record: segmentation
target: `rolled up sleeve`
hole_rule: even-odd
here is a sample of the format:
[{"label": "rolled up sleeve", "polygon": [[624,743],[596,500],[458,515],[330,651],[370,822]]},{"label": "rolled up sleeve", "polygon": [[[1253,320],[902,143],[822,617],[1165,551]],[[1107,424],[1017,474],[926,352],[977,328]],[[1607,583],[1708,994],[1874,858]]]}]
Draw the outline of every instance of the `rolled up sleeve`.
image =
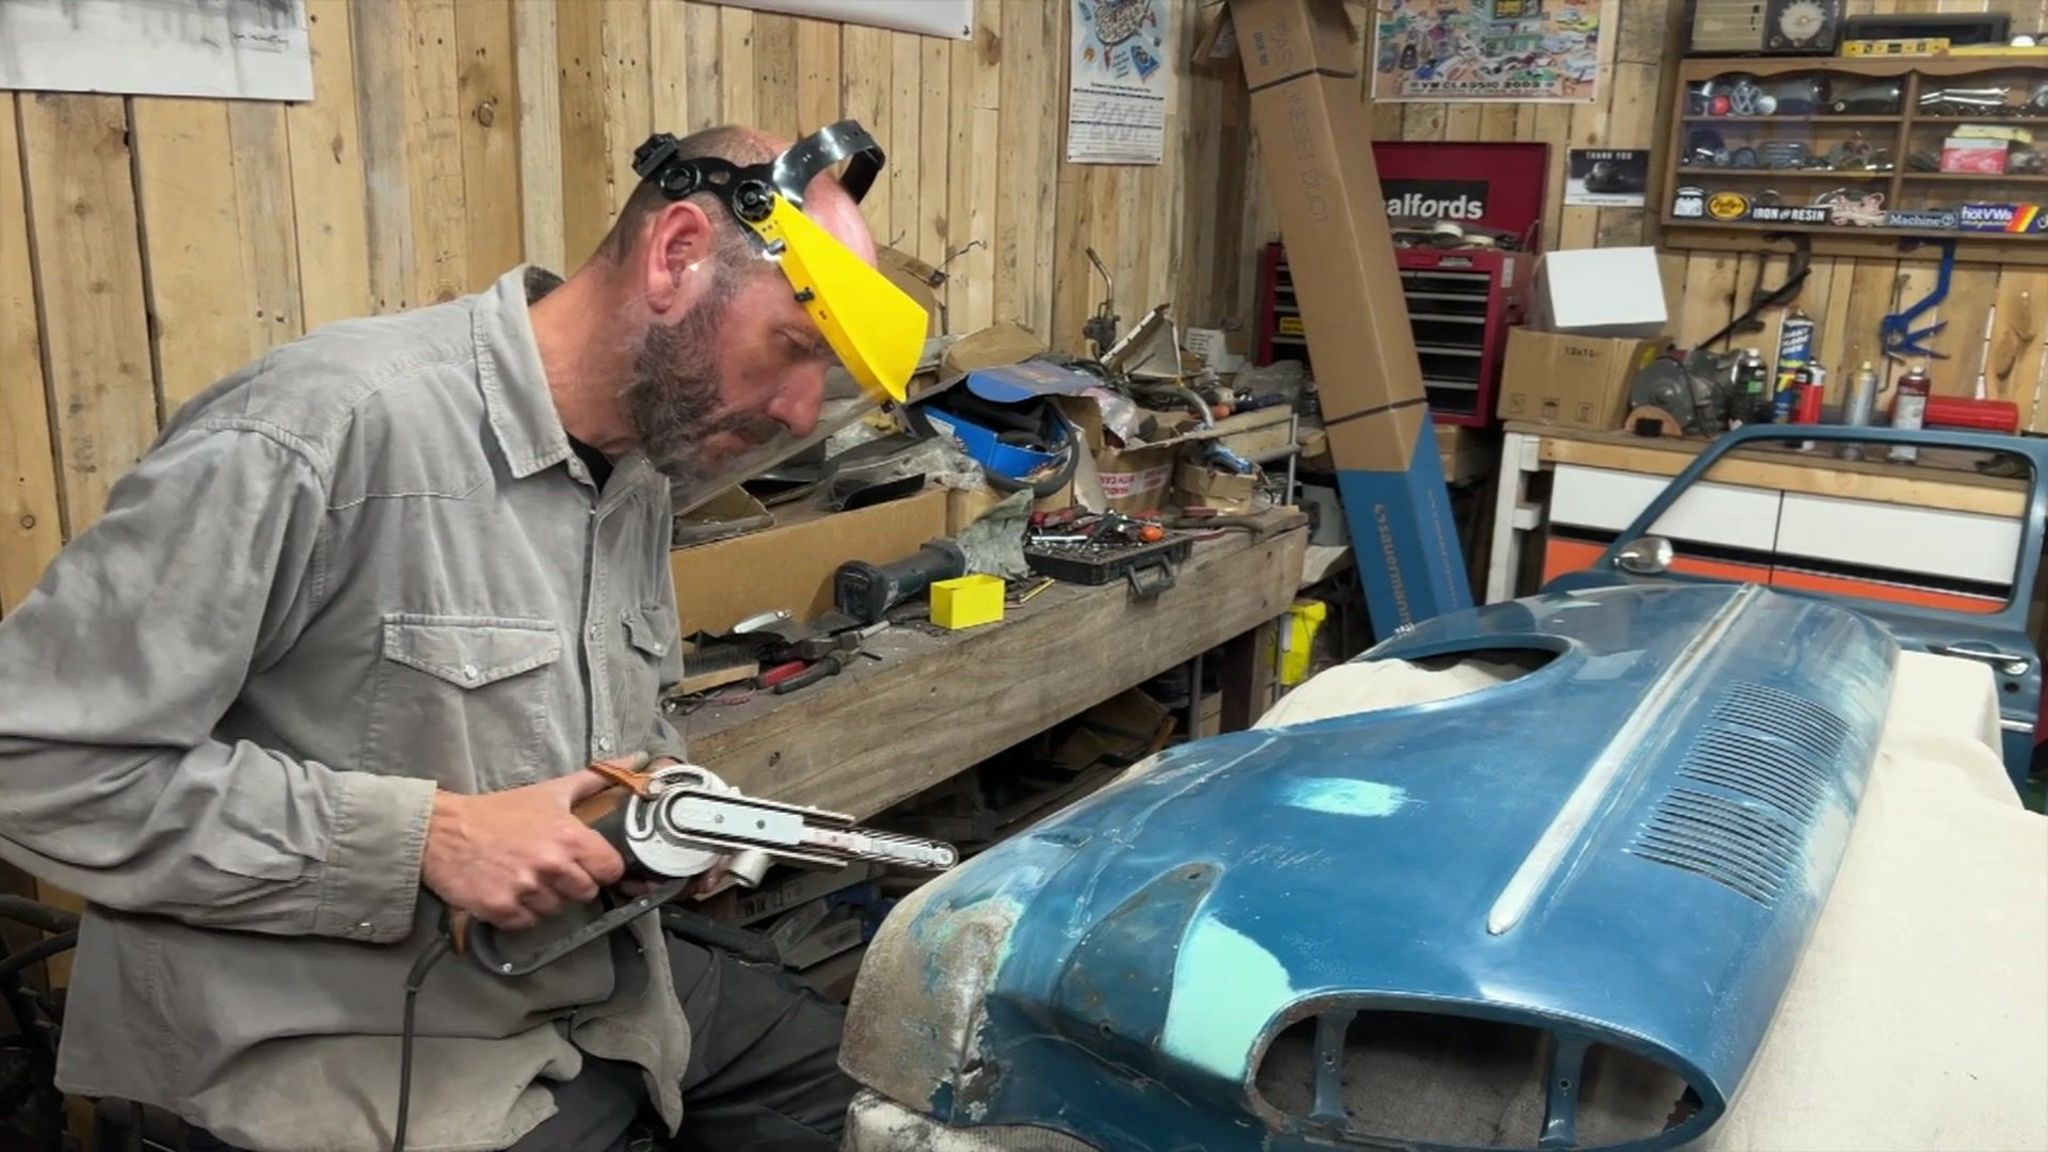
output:
[{"label": "rolled up sleeve", "polygon": [[326,503],[318,462],[287,433],[224,420],[185,428],[158,446],[115,487],[105,515],[60,553],[35,591],[0,624],[0,858],[100,905],[207,926],[284,934],[316,933],[382,943],[409,933],[435,784],[428,780],[339,771],[250,742],[217,740],[215,731],[254,669],[281,656],[313,610]]}]

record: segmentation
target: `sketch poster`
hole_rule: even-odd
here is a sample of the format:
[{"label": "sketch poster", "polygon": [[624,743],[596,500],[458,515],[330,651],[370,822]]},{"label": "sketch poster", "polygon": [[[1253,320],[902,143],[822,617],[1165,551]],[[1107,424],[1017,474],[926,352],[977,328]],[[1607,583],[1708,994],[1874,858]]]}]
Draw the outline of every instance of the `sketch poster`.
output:
[{"label": "sketch poster", "polygon": [[1568,150],[1567,179],[1564,200],[1566,205],[1644,207],[1649,175],[1650,153],[1647,149],[1573,149]]},{"label": "sketch poster", "polygon": [[1074,163],[1157,164],[1162,161],[1169,90],[1173,72],[1170,47],[1173,0],[1068,0],[1074,5],[1071,27],[1070,109],[1067,130],[1067,160]]},{"label": "sketch poster", "polygon": [[1375,32],[1373,99],[1383,101],[1447,101],[1458,100],[1592,102],[1598,79],[1600,0],[1383,0]]},{"label": "sketch poster", "polygon": [[313,98],[313,79],[304,0],[0,0],[0,89],[301,101]]}]

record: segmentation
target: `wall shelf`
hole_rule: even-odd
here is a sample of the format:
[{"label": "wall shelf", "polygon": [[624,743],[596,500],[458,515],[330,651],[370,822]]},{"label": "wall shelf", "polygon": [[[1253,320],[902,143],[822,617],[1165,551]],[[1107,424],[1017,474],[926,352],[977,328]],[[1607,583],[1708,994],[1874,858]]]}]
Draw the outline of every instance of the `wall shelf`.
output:
[{"label": "wall shelf", "polygon": [[[2048,128],[2048,115],[2023,102],[2048,78],[2048,56],[1933,58],[1801,57],[1685,60],[1674,72],[1673,114],[1667,126],[1660,209],[1666,246],[1683,249],[1782,253],[1782,241],[1766,234],[1804,234],[1815,255],[1938,260],[1940,247],[1927,244],[1902,252],[1902,240],[1954,239],[1959,259],[2048,266],[2048,234],[1835,224],[1833,219],[1898,213],[1957,212],[1966,204],[2038,206],[2048,217],[2048,172],[1994,174],[1911,170],[1906,161],[1913,152],[1937,149],[1954,128],[1971,123],[2016,128]],[[1861,141],[1888,170],[1728,168],[1681,163],[1698,131],[1720,128],[1726,140],[1712,146],[1732,150],[1792,139],[1823,155],[1843,141]],[[1780,115],[1719,116],[1704,114],[1692,95],[1704,82],[1735,75],[1752,77],[1766,89],[1812,78],[1820,100],[1854,100],[1841,115],[1825,111]],[[1959,79],[1967,86],[2007,89],[2010,113],[1957,117],[1955,103],[1930,103],[1933,114],[1921,115],[1922,102]],[[1753,218],[1759,210],[1819,206],[1824,197],[1845,209],[1823,223]],[[1896,100],[1896,112],[1872,112],[1871,101]],[[1855,134],[1823,134],[1830,125],[1861,127]],[[2048,132],[2032,146],[2048,153]]]}]

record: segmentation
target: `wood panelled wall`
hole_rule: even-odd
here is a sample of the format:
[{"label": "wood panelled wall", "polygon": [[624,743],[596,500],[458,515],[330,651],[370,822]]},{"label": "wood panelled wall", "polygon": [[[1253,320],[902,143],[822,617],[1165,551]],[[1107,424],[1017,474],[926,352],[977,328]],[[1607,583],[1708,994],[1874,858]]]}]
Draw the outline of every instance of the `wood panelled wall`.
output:
[{"label": "wood panelled wall", "polygon": [[1248,314],[1253,283],[1245,185],[1250,144],[1242,80],[1234,67],[1195,75],[1186,67],[1197,1],[1177,0],[1176,88],[1161,166],[1077,166],[1063,163],[1068,5],[1057,0],[979,0],[973,40],[943,40],[684,0],[310,0],[316,98],[304,104],[0,92],[0,612],[21,600],[62,542],[96,518],[110,489],[180,402],[268,348],[336,318],[397,310],[475,290],[523,259],[566,270],[588,254],[631,188],[630,153],[648,134],[739,121],[791,136],[843,115],[857,116],[884,145],[890,164],[863,206],[877,237],[950,273],[944,296],[952,332],[1013,318],[1060,347],[1073,347],[1101,292],[1084,255],[1092,245],[1116,279],[1116,308],[1127,320],[1164,301],[1187,323],[1236,323]]},{"label": "wood panelled wall", "polygon": [[[1569,147],[1654,148],[1653,166],[1662,166],[1670,73],[1664,67],[1676,59],[1686,0],[1605,0],[1600,90],[1595,104],[1576,106],[1537,104],[1383,104],[1372,109],[1377,139],[1474,141],[1539,140],[1552,146],[1544,236],[1547,249],[1657,243],[1659,210],[1563,206],[1564,150]],[[2048,397],[2036,398],[2043,382],[2043,337],[2048,334],[2048,269],[1958,263],[1946,301],[1917,323],[1948,322],[1931,344],[1949,357],[1928,362],[1937,393],[1972,395],[1982,370],[1988,396],[2016,400],[2034,431],[2048,432]],[[1867,358],[1881,367],[1877,333],[1882,316],[1924,298],[1935,286],[1939,264],[1934,259],[1879,260],[1817,259],[1795,304],[1817,322],[1822,363],[1831,370],[1831,402],[1850,371]],[[1666,251],[1662,263],[1674,338],[1685,347],[1714,333],[1748,307],[1753,288],[1781,284],[1788,268],[1786,256]],[[2015,32],[2048,28],[2048,2],[2031,0],[1847,0],[1849,14],[2007,11]],[[1773,355],[1786,309],[1765,312],[1765,331],[1735,338]],[[1985,339],[1987,321],[1996,321],[1989,340]]]}]

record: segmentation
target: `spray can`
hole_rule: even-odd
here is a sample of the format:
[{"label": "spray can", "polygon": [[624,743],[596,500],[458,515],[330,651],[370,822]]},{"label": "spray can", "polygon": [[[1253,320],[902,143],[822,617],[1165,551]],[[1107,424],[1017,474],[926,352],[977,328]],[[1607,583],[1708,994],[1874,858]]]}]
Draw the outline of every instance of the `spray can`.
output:
[{"label": "spray can", "polygon": [[[1873,419],[1878,388],[1878,377],[1870,361],[1865,361],[1850,379],[1843,411],[1843,423],[1849,426],[1868,427]],[[1846,460],[1862,460],[1866,452],[1860,443],[1845,442],[1841,445],[1840,456]]]},{"label": "spray can", "polygon": [[1738,360],[1733,377],[1737,396],[1735,407],[1743,423],[1767,421],[1771,418],[1768,369],[1758,349],[1751,348],[1744,351]]},{"label": "spray can", "polygon": [[[1817,367],[1802,365],[1795,371],[1790,392],[1792,396],[1792,422],[1803,424],[1821,424],[1825,392],[1824,373]],[[1816,446],[1812,440],[1797,442],[1798,450],[1810,451]]]},{"label": "spray can", "polygon": [[[1891,419],[1893,428],[1918,430],[1924,426],[1927,403],[1931,390],[1931,381],[1923,364],[1915,363],[1896,383]],[[1893,445],[1888,454],[1893,462],[1910,463],[1917,460],[1917,447],[1910,445]]]},{"label": "spray can", "polygon": [[1788,391],[1792,386],[1796,368],[1813,363],[1816,332],[1815,322],[1803,312],[1795,309],[1783,320],[1777,352],[1774,396]]}]

